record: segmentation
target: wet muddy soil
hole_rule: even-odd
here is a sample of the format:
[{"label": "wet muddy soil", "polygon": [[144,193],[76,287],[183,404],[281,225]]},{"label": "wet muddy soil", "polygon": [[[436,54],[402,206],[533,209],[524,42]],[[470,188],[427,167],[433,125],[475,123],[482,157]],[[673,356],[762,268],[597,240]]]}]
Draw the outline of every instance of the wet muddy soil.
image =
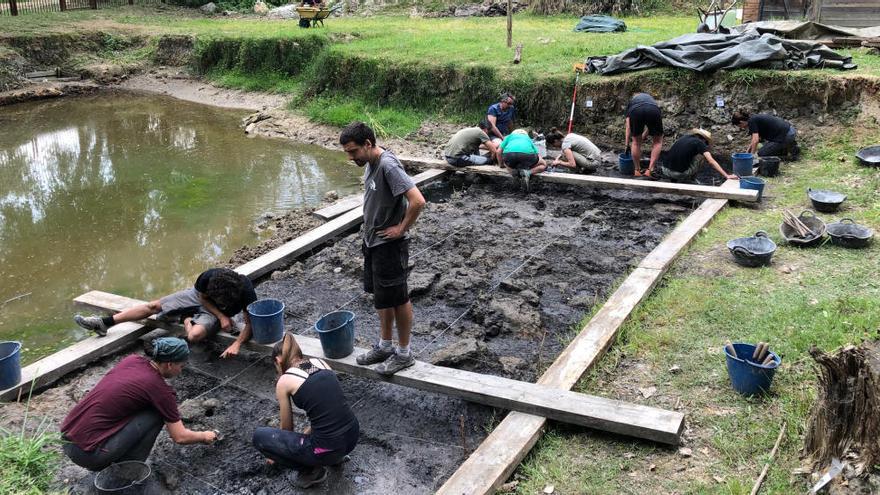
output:
[{"label": "wet muddy soil", "polygon": [[[409,284],[416,317],[412,347],[418,359],[530,381],[563,349],[575,327],[596,302],[604,300],[616,281],[641,260],[679,219],[696,205],[694,200],[670,196],[649,199],[627,192],[590,193],[583,189],[536,183],[530,195],[513,190],[509,180],[488,180],[458,174],[448,182],[425,189],[430,201],[411,234]],[[362,261],[360,236],[354,232],[309,258],[275,274],[260,285],[260,293],[286,302],[286,322],[296,332],[305,334],[322,314],[342,308],[355,312],[358,345],[368,346],[375,340],[378,321],[371,299],[361,289]]]}]

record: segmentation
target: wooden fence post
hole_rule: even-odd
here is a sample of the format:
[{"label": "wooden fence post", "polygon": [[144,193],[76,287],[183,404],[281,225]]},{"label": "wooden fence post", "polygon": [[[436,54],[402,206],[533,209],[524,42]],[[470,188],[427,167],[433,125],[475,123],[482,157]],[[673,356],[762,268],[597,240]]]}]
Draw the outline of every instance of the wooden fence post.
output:
[{"label": "wooden fence post", "polygon": [[90,9],[97,10],[98,6],[97,4],[97,0],[89,0]]},{"label": "wooden fence post", "polygon": [[67,10],[66,1],[67,0],[59,0],[59,3],[60,11],[63,11],[62,12]]},{"label": "wooden fence post", "polygon": [[18,9],[16,0],[9,0],[10,10],[11,15],[13,16],[17,16],[18,14]]}]

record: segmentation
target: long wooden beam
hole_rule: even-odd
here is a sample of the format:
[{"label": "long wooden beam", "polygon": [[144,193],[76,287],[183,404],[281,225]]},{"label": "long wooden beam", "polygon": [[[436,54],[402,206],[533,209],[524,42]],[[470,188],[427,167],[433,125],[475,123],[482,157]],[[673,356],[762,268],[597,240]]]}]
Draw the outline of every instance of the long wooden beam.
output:
[{"label": "long wooden beam", "polygon": [[[351,210],[320,226],[236,268],[237,272],[254,279],[258,278],[274,270],[287,265],[297,257],[352,229],[363,221],[362,200],[359,205],[355,205]],[[439,179],[448,172],[440,170],[429,170],[413,177],[417,186],[422,186]]]},{"label": "long wooden beam", "polygon": [[[662,181],[642,180],[556,172],[550,173],[544,172],[532,177],[537,180],[602,189],[622,189],[650,193],[672,194],[695,197],[736,200],[746,202],[758,202],[758,194],[755,190],[663,182]],[[458,167],[452,166],[442,160],[419,158],[400,156],[400,160],[407,165],[416,167],[466,171],[488,176],[509,177],[509,172],[497,166],[489,165]]]},{"label": "long wooden beam", "polygon": [[[618,331],[637,305],[645,299],[681,252],[727,203],[725,199],[709,199],[677,226],[643,261],[624,281],[541,377],[538,384],[568,390],[602,357],[615,338]],[[441,495],[486,494],[493,493],[510,475],[539,439],[548,418],[512,411],[493,431],[436,493]],[[738,187],[738,181],[729,180],[721,187],[726,189]]]},{"label": "long wooden beam", "polygon": [[[367,350],[356,348],[350,356],[339,359],[325,358],[319,339],[297,335],[297,340],[305,355],[325,359],[338,371],[364,378],[387,381],[399,385],[452,396],[494,407],[541,415],[555,420],[668,444],[677,444],[684,425],[684,416],[680,413],[593,396],[515,380],[429,364],[421,361],[389,378],[380,375],[371,367],[357,364],[355,356]],[[92,291],[75,298],[77,304],[104,311],[117,312],[144,302],[138,300],[98,291]],[[264,353],[271,352],[271,346],[252,343],[247,347]],[[236,338],[222,332],[217,338],[230,344]],[[115,328],[108,331],[108,336],[115,333]]]},{"label": "long wooden beam", "polygon": [[114,326],[114,333],[103,338],[89,337],[25,367],[21,371],[21,381],[16,385],[0,392],[0,401],[9,401],[17,399],[21,390],[22,397],[26,397],[31,387],[36,390],[51,384],[65,375],[93,361],[116,352],[130,345],[151,329],[137,323],[125,323]]},{"label": "long wooden beam", "polygon": [[341,199],[326,207],[317,210],[312,213],[312,215],[320,219],[327,221],[337,217],[363,204],[364,195],[362,193],[341,198]]}]

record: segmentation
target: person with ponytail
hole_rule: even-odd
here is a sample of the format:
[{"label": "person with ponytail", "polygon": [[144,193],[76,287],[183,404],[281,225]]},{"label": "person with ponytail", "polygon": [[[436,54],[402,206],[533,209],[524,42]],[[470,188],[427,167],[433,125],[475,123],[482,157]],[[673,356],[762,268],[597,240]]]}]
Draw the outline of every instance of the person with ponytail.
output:
[{"label": "person with ponytail", "polygon": [[563,135],[558,129],[554,127],[549,132],[546,137],[548,147],[561,149],[562,154],[550,164],[552,167],[561,166],[575,171],[579,170],[585,173],[591,173],[596,171],[597,167],[596,162],[600,159],[601,152],[598,147],[585,137],[574,133]]},{"label": "person with ponytail", "polygon": [[[359,438],[359,424],[346,399],[336,375],[323,360],[305,358],[292,333],[286,332],[283,338],[273,348],[272,356],[279,378],[276,384],[276,394],[280,408],[280,428],[258,427],[253,436],[253,444],[267,458],[269,463],[298,470],[297,487],[306,488],[322,482],[326,479],[328,472],[327,466],[339,464],[345,461],[347,454],[354,450]],[[310,424],[302,433],[295,432],[291,402],[305,412]]]}]

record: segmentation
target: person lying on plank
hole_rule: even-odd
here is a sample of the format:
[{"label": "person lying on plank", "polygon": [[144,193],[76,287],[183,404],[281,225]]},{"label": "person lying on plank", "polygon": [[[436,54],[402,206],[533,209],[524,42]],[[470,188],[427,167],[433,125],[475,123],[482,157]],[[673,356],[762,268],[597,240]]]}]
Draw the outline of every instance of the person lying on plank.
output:
[{"label": "person lying on plank", "polygon": [[109,327],[123,322],[136,321],[155,315],[161,319],[170,320],[183,318],[187,341],[195,343],[215,334],[220,330],[228,332],[235,330],[232,318],[243,311],[244,326],[236,340],[222,353],[221,357],[237,356],[241,344],[249,340],[251,336],[251,322],[246,309],[249,304],[258,300],[252,283],[248,277],[226,268],[212,268],[199,275],[195,282],[194,286],[153,301],[126,309],[114,315],[104,316],[89,316],[75,315],[74,320],[81,327],[95,332],[99,336],[105,336]]}]

